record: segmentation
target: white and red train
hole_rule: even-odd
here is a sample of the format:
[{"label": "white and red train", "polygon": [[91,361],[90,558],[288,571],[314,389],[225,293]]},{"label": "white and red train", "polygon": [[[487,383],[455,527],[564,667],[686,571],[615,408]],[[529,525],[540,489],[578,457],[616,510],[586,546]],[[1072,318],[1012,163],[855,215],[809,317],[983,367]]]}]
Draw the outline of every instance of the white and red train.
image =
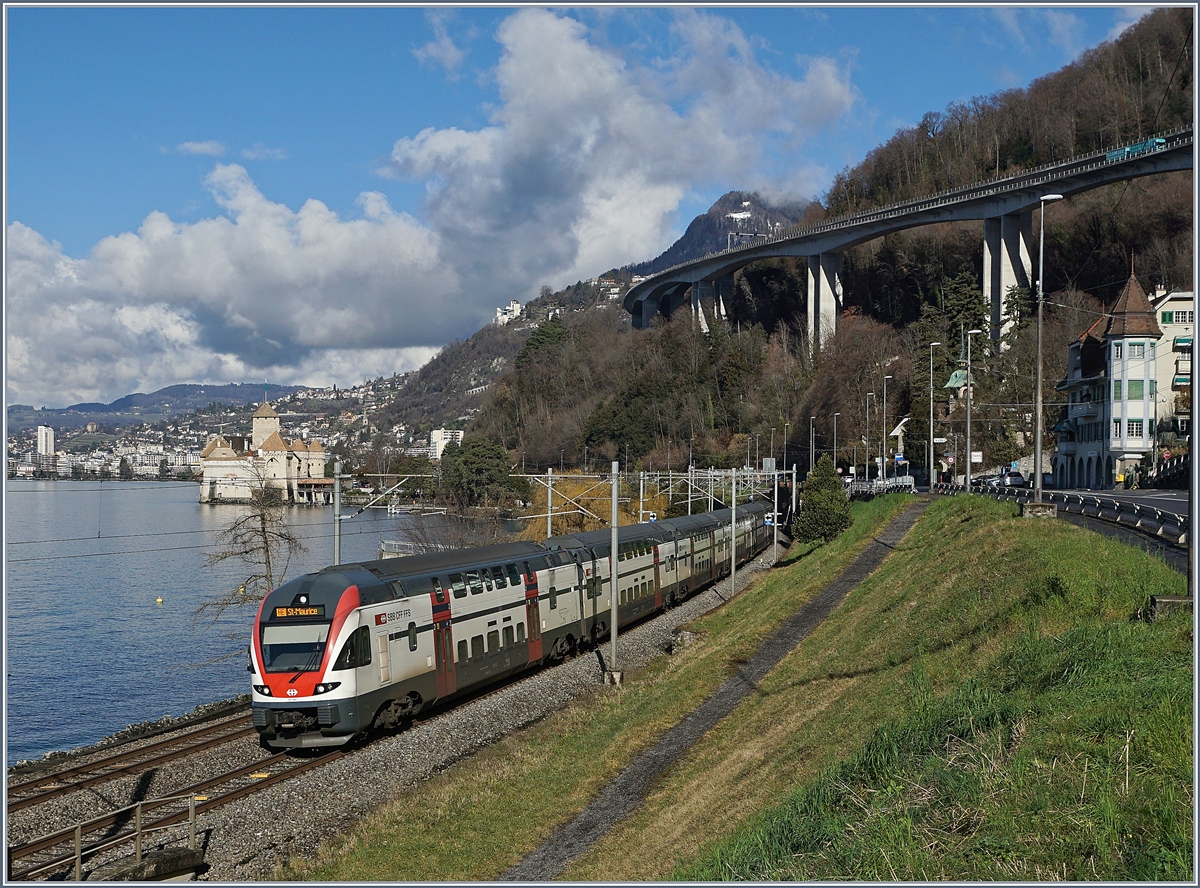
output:
[{"label": "white and red train", "polygon": [[[515,543],[328,567],[285,583],[265,597],[254,623],[250,655],[253,722],[264,745],[280,749],[339,745],[376,727],[393,727],[435,702],[444,702],[537,664],[556,661],[607,636],[611,611],[611,530],[602,530],[530,543]],[[618,616],[620,628],[671,605],[730,573],[731,513],[730,509],[618,528]],[[756,556],[771,542],[770,505],[759,501],[736,509],[738,563]]]}]

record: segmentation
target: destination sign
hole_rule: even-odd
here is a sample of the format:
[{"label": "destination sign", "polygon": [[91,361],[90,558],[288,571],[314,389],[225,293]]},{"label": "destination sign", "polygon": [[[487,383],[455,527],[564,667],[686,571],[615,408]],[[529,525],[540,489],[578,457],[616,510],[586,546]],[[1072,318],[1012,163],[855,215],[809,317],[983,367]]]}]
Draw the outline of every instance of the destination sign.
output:
[{"label": "destination sign", "polygon": [[296,606],[276,607],[274,611],[274,617],[278,619],[287,618],[324,617],[325,613],[325,609],[324,605],[310,605],[308,606]]}]

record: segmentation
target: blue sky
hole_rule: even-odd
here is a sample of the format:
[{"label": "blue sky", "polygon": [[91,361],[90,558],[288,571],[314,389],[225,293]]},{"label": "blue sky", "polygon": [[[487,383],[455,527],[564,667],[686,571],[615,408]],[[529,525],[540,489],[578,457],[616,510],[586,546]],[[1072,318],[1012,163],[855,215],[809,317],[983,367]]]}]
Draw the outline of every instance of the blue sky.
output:
[{"label": "blue sky", "polygon": [[6,12],[6,395],[9,401],[60,406],[187,382],[251,381],[345,385],[418,366],[450,340],[467,336],[488,321],[496,306],[659,254],[724,191],[737,188],[790,197],[820,197],[833,175],[902,128],[953,102],[1027,84],[1120,32],[1150,7],[388,8],[8,8]]}]

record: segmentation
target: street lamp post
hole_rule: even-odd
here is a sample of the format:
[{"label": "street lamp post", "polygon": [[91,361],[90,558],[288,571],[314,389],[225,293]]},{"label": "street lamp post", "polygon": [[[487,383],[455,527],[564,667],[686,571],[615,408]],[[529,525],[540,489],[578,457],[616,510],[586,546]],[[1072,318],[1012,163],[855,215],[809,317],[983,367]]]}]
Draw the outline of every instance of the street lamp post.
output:
[{"label": "street lamp post", "polygon": [[809,472],[810,476],[815,464],[815,428],[814,424],[815,420],[815,416],[810,416],[810,455]]},{"label": "street lamp post", "polygon": [[755,438],[755,471],[757,472],[761,464],[759,451],[760,435],[756,433]]},{"label": "street lamp post", "polygon": [[790,422],[785,424],[784,430],[783,451],[783,466],[785,470],[787,466],[787,445],[788,433],[790,426]]},{"label": "street lamp post", "polygon": [[840,412],[835,412],[834,415],[833,453],[833,458],[835,473],[837,469],[837,419],[840,415]]},{"label": "street lamp post", "polygon": [[980,329],[967,330],[967,368],[966,385],[967,389],[966,410],[966,443],[965,486],[968,494],[971,490],[971,467],[972,461],[971,438],[972,393],[973,383],[971,368],[972,342],[971,336],[982,333]]},{"label": "street lamp post", "polygon": [[887,440],[889,436],[886,428],[887,424],[887,381],[893,377],[885,374],[883,382],[883,417],[881,448],[881,469],[885,482],[887,477],[888,456],[887,451]]},{"label": "street lamp post", "polygon": [[870,399],[874,396],[874,392],[868,392],[866,396],[865,421],[864,450],[864,481],[870,482],[869,465],[870,454],[869,439],[869,409]]},{"label": "street lamp post", "polygon": [[929,385],[930,403],[929,426],[929,483],[931,492],[933,488],[935,474],[934,467],[934,410],[933,406],[934,398],[933,369],[933,348],[942,346],[941,342],[930,342],[930,381]]},{"label": "street lamp post", "polygon": [[774,464],[775,459],[774,446],[774,439],[775,427],[771,427],[771,445],[770,450],[771,458]]},{"label": "street lamp post", "polygon": [[1064,199],[1062,194],[1051,194],[1040,197],[1039,250],[1039,265],[1038,276],[1035,397],[1035,436],[1034,459],[1034,501],[1039,504],[1043,502],[1043,481],[1042,468],[1043,446],[1043,405],[1042,382],[1043,356],[1042,348],[1043,332],[1043,269],[1044,247],[1044,209],[1047,202]]}]

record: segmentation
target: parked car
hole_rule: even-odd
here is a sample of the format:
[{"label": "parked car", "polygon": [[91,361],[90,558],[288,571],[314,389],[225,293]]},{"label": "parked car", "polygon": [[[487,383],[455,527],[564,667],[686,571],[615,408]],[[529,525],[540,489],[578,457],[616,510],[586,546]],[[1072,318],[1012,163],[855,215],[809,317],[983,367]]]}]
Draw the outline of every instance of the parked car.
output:
[{"label": "parked car", "polygon": [[[1053,473],[1048,472],[1044,472],[1042,485],[1044,490],[1055,489],[1056,487],[1055,481]],[[1034,485],[1034,478],[1032,474],[1025,484],[1028,488],[1033,489]]]},{"label": "parked car", "polygon": [[1012,471],[1000,477],[997,487],[1023,487],[1027,486],[1024,476],[1020,472]]}]

